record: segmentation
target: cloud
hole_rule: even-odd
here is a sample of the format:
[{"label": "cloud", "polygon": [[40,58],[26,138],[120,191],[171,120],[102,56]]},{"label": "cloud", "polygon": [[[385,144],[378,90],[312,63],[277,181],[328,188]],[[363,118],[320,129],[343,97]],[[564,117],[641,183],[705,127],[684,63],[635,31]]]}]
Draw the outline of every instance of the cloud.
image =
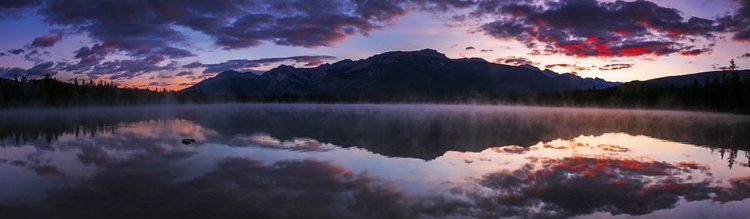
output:
[{"label": "cloud", "polygon": [[20,48],[17,49],[11,49],[7,51],[9,53],[14,55],[18,55],[23,53],[26,51]]},{"label": "cloud", "polygon": [[737,57],[738,58],[750,58],[750,53],[747,53],[743,54]]},{"label": "cloud", "polygon": [[30,78],[39,78],[47,74],[56,75],[57,73],[53,67],[56,64],[53,62],[41,62],[43,63],[38,63],[34,66],[28,69],[16,68],[18,67],[10,68],[4,68],[0,67],[0,77],[11,78],[16,76],[24,76]]},{"label": "cloud", "polygon": [[737,41],[746,42],[750,42],[750,1],[746,0],[736,0],[740,5],[735,12],[731,15],[729,15],[716,19],[717,24],[718,22],[721,30],[727,32],[733,33],[732,39]]},{"label": "cloud", "polygon": [[61,41],[64,35],[65,34],[61,31],[57,30],[58,31],[52,31],[47,35],[35,38],[31,43],[31,47],[50,47],[54,46],[57,42]]},{"label": "cloud", "polygon": [[[171,62],[165,65],[158,64],[166,60],[166,57],[162,55],[153,55],[141,58],[106,61],[99,63],[102,57],[96,55],[96,52],[91,53],[91,50],[79,50],[76,56],[83,53],[86,58],[81,58],[80,62],[76,64],[62,63],[58,63],[55,69],[63,71],[70,71],[76,74],[84,73],[93,78],[106,77],[111,80],[120,79],[130,79],[149,73],[161,71],[167,71],[176,70],[179,68],[176,62]],[[88,60],[93,60],[90,62],[86,61]]]},{"label": "cloud", "polygon": [[[205,34],[216,47],[228,50],[255,47],[265,44],[311,48],[333,46],[354,36],[367,36],[373,32],[389,27],[398,19],[413,11],[441,14],[452,13],[463,19],[472,18],[491,21],[478,26],[475,30],[496,38],[517,40],[532,50],[534,55],[557,54],[579,57],[621,57],[679,55],[692,56],[710,53],[715,45],[700,43],[714,40],[717,34],[732,33],[735,40],[746,41],[750,38],[750,3],[746,0],[740,1],[740,8],[728,15],[714,19],[685,17],[676,9],[663,7],[649,1],[623,1],[607,2],[592,0],[533,1],[459,0],[360,1],[356,0],[334,1],[247,1],[223,0],[208,2],[200,0],[154,0],[132,1],[104,0],[97,1],[65,0],[36,0],[26,1],[13,0],[0,2],[0,14],[10,15],[9,10],[34,9],[51,26],[84,34],[94,40],[95,44],[80,47],[75,53],[75,63],[65,64],[66,70],[83,73],[110,63],[101,63],[113,54],[128,56],[131,61],[160,55],[168,59],[179,59],[193,56],[190,35],[181,30],[188,29]],[[32,40],[31,47],[51,47],[64,38],[63,32],[52,32]],[[229,60],[241,67],[246,61]],[[304,66],[317,66],[317,62],[307,62]],[[487,53],[493,50],[480,50]],[[476,49],[470,46],[466,50]]]},{"label": "cloud", "polygon": [[177,86],[191,86],[197,84],[196,82],[189,82],[185,83],[181,83]]},{"label": "cloud", "polygon": [[182,71],[178,73],[174,76],[180,77],[178,76],[184,76],[193,75],[193,72],[189,71]]},{"label": "cloud", "polygon": [[24,9],[37,6],[41,4],[43,0],[4,0],[0,2],[0,20],[1,20],[7,17],[10,18],[18,18],[22,17],[19,12]]},{"label": "cloud", "polygon": [[165,82],[150,82],[150,83],[146,85],[149,86],[157,86],[161,87],[165,86],[169,86],[172,84]]},{"label": "cloud", "polygon": [[593,0],[574,1],[570,0],[564,0],[557,2],[547,2],[541,3],[525,2],[501,3],[494,1],[483,1],[471,14],[476,17],[489,16],[495,20],[479,27],[478,31],[499,39],[513,39],[523,43],[526,47],[537,50],[538,54],[559,54],[578,57],[629,57],[649,55],[660,56],[675,54],[686,55],[695,55],[710,52],[713,45],[708,43],[702,50],[694,48],[699,39],[713,40],[720,31],[721,25],[713,20],[694,17],[687,19],[683,18],[682,13],[676,9],[663,7],[648,1],[633,1],[600,2]]},{"label": "cloud", "polygon": [[294,56],[290,57],[266,58],[251,60],[242,59],[230,60],[221,63],[211,64],[203,64],[199,62],[195,62],[182,66],[184,68],[206,68],[203,73],[217,73],[229,70],[247,70],[280,62],[291,61],[295,63],[305,63],[304,66],[316,66],[322,64],[323,60],[335,59],[337,57],[329,56]]},{"label": "cloud", "polygon": [[471,46],[469,46],[464,49],[466,50],[475,50],[475,47]]},{"label": "cloud", "polygon": [[585,71],[590,70],[590,67],[580,66],[576,64],[569,64],[561,63],[559,64],[551,64],[545,65],[546,70],[547,69],[551,69],[557,67],[567,68],[576,71]]},{"label": "cloud", "polygon": [[520,65],[539,65],[539,63],[538,62],[534,62],[526,58],[522,57],[509,56],[504,58],[499,58],[494,61],[494,63],[502,64],[506,64],[519,66]]},{"label": "cloud", "polygon": [[5,9],[17,9],[35,6],[39,5],[42,1],[43,0],[2,0],[4,1],[0,1],[0,10]]},{"label": "cloud", "polygon": [[215,45],[227,49],[237,49],[257,46],[267,42],[280,45],[306,47],[310,48],[333,45],[357,34],[367,36],[370,32],[384,28],[394,20],[408,13],[413,6],[409,2],[395,1],[288,1],[240,1],[222,0],[209,3],[200,0],[128,1],[105,0],[92,2],[84,1],[46,0],[39,11],[50,24],[73,27],[88,33],[93,38],[101,41],[146,39],[160,41],[154,45],[160,48],[174,43],[184,41],[185,36],[173,27],[180,26],[201,32],[211,37]]},{"label": "cloud", "polygon": [[490,49],[484,49],[480,50],[480,52],[491,52],[494,50]]},{"label": "cloud", "polygon": [[617,64],[609,64],[599,67],[599,70],[618,70],[623,69],[630,68],[634,66],[634,64],[619,63]]}]

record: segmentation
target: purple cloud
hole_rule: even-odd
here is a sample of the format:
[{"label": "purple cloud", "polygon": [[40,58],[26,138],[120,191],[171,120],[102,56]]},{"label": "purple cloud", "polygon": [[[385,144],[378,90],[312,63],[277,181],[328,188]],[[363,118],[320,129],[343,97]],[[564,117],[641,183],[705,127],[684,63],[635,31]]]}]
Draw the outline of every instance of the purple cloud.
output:
[{"label": "purple cloud", "polygon": [[516,66],[527,64],[528,65],[539,65],[539,63],[538,62],[534,62],[526,58],[522,57],[509,56],[509,57],[495,59],[494,63],[503,64],[515,65]]},{"label": "purple cloud", "polygon": [[31,43],[31,47],[50,47],[54,46],[57,42],[61,41],[64,35],[65,34],[61,31],[52,31],[47,35],[35,38]]},{"label": "purple cloud", "polygon": [[194,62],[181,67],[186,68],[206,68],[203,73],[205,74],[210,73],[217,73],[228,70],[247,70],[275,63],[287,61],[292,61],[296,63],[305,63],[304,66],[316,66],[322,64],[323,60],[329,60],[334,59],[337,57],[329,56],[293,56],[291,57],[267,58],[252,60],[241,59],[235,60],[229,60],[221,63],[211,64],[203,64],[198,62]]},{"label": "purple cloud", "polygon": [[25,76],[29,78],[39,78],[47,74],[52,75],[56,75],[57,71],[53,68],[55,64],[52,62],[42,62],[44,63],[39,63],[32,67],[28,69],[16,68],[18,67],[10,68],[4,68],[0,67],[0,77],[8,78],[12,78],[16,76]]},{"label": "purple cloud", "polygon": [[146,86],[157,86],[161,87],[168,86],[172,85],[170,83],[162,82],[151,82]]},{"label": "purple cloud", "polygon": [[17,49],[11,49],[7,51],[9,53],[14,55],[18,55],[23,53],[26,51],[20,48]]},{"label": "purple cloud", "polygon": [[181,76],[186,76],[193,75],[193,72],[189,71],[182,71],[178,73],[174,76],[178,77]]}]

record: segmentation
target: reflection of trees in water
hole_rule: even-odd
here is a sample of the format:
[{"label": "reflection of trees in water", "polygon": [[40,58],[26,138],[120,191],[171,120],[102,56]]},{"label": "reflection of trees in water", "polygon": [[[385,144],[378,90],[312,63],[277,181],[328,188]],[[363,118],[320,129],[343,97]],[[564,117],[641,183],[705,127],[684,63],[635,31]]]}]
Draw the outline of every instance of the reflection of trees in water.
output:
[{"label": "reflection of trees in water", "polygon": [[[734,165],[736,161],[736,159],[740,151],[740,149],[736,148],[723,148],[708,146],[704,146],[710,149],[712,153],[717,152],[719,153],[722,160],[726,158],[726,159],[728,163],[728,167],[731,169]],[[744,155],[747,159],[747,163],[744,163],[740,162],[740,165],[746,167],[750,167],[750,148],[743,151],[742,151]]]},{"label": "reflection of trees in water", "polygon": [[35,146],[40,147],[49,146],[50,143],[65,134],[72,134],[77,137],[82,136],[87,136],[92,137],[99,135],[111,134],[120,126],[141,121],[147,121],[153,119],[174,119],[176,117],[170,113],[166,113],[166,109],[158,107],[124,107],[122,108],[75,108],[53,109],[44,110],[40,109],[12,110],[7,110],[3,112],[3,117],[0,117],[0,141],[11,140],[17,145],[31,141],[45,140],[42,142],[35,142]]},{"label": "reflection of trees in water", "polygon": [[[346,147],[357,146],[388,156],[430,159],[441,156],[447,151],[481,151],[491,146],[517,145],[526,146],[558,139],[568,139],[582,135],[595,135],[623,132],[633,135],[644,135],[660,139],[735,150],[732,164],[740,150],[747,156],[750,145],[750,121],[747,117],[723,115],[673,112],[660,112],[526,108],[493,108],[478,106],[448,106],[416,105],[398,106],[272,105],[208,105],[204,106],[174,106],[95,109],[71,109],[48,112],[44,111],[16,112],[0,119],[0,138],[12,138],[17,141],[43,138],[48,142],[65,133],[93,135],[110,133],[125,123],[150,120],[186,119],[206,128],[218,131],[224,138],[261,133],[266,133],[280,139],[290,139],[305,137]],[[226,139],[210,139],[220,143]],[[41,147],[49,144],[34,144]]]},{"label": "reflection of trees in water", "polygon": [[437,106],[414,106],[410,109],[367,108],[354,110],[335,109],[284,109],[262,110],[236,110],[226,114],[220,110],[208,117],[195,117],[195,122],[229,136],[240,134],[262,132],[283,139],[298,137],[307,137],[344,146],[358,146],[387,156],[412,157],[431,159],[440,156],[447,150],[480,152],[490,146],[517,145],[527,146],[560,138],[567,139],[584,135],[597,135],[623,132],[633,135],[644,135],[671,141],[692,143],[698,145],[710,145],[724,148],[737,146],[750,145],[750,136],[743,134],[750,131],[750,121],[745,117],[739,117],[671,112],[649,112],[548,109],[528,108],[492,110],[472,109],[446,110],[430,109]]}]

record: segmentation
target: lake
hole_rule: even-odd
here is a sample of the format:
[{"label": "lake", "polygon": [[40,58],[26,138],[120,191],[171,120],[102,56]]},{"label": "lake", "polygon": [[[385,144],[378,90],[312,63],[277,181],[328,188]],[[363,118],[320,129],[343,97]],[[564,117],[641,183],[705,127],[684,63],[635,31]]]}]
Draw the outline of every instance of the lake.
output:
[{"label": "lake", "polygon": [[469,105],[227,104],[222,105],[145,106],[141,107],[0,110],[0,214],[2,218],[487,218],[510,217],[520,218],[567,217],[581,218],[622,217],[695,218],[741,218],[750,215],[750,116],[670,111],[622,110]]}]

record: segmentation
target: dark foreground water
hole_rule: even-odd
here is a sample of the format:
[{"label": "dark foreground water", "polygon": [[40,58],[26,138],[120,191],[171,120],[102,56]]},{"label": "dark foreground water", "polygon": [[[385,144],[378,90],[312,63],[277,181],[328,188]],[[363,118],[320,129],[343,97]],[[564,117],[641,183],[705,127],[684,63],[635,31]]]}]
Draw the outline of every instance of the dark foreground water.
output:
[{"label": "dark foreground water", "polygon": [[[423,105],[307,105],[260,104],[246,105],[173,106],[50,110],[0,110],[0,218],[486,218],[509,217],[523,218],[566,217],[591,218],[636,216],[666,218],[743,218],[750,214],[750,153],[750,117],[745,116],[661,111],[639,111],[483,106]],[[195,143],[183,144],[182,139],[195,139]]]}]

